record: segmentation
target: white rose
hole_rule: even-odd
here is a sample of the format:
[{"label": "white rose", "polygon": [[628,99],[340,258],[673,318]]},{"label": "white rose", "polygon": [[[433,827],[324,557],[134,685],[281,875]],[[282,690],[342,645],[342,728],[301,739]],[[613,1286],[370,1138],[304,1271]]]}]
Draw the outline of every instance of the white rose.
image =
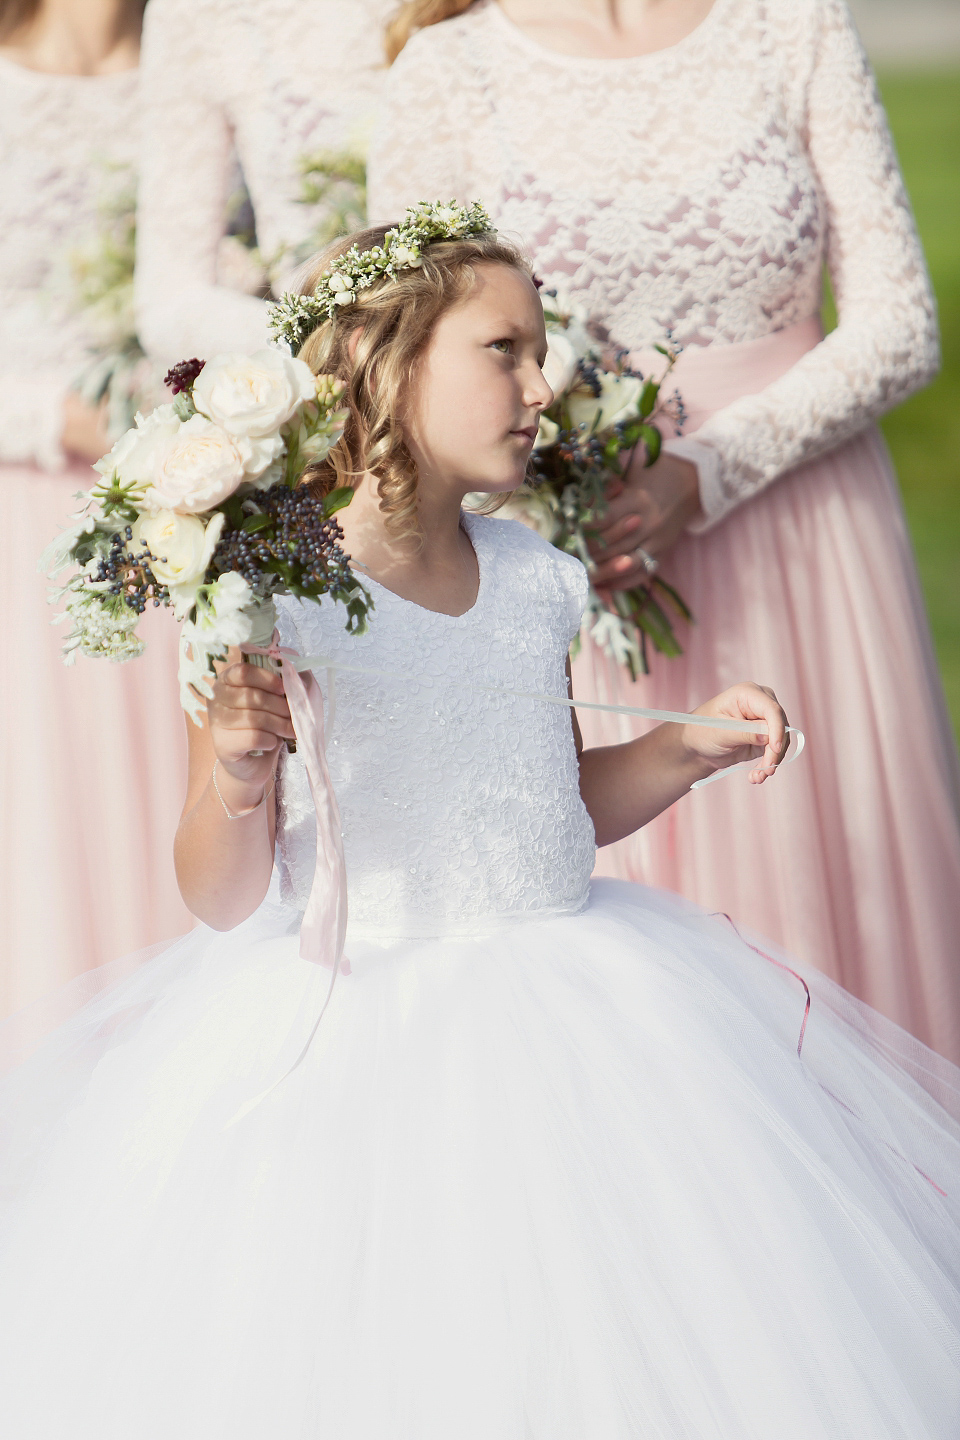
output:
[{"label": "white rose", "polygon": [[538,423],[538,433],[534,445],[534,450],[540,450],[548,448],[557,442],[560,433],[559,426],[545,415],[541,414]]},{"label": "white rose", "polygon": [[195,515],[163,510],[154,515],[142,514],[134,525],[133,542],[136,547],[146,547],[155,559],[150,562],[150,568],[158,581],[169,588],[177,619],[183,619],[196,602],[197,594],[225,524],[225,516],[218,512],[206,525]]},{"label": "white rose", "polygon": [[353,279],[348,275],[338,272],[334,272],[328,278],[328,284],[330,289],[335,292],[343,292],[352,290],[354,285]]},{"label": "white rose", "polygon": [[146,486],[153,484],[159,460],[181,429],[182,423],[171,405],[161,405],[145,417],[138,412],[135,418],[135,427],[128,430],[118,439],[109,453],[96,463],[93,467],[108,479],[116,472],[124,484]]},{"label": "white rose", "polygon": [[247,477],[247,468],[254,466],[253,447],[249,441],[232,437],[217,425],[197,413],[181,426],[179,432],[158,457],[151,486],[144,495],[144,508],[151,511],[174,510],[184,514],[208,511],[231,495]]},{"label": "white rose", "polygon": [[260,440],[275,438],[280,428],[294,417],[305,402],[316,399],[316,378],[304,362],[272,348],[258,351],[251,355],[227,354],[216,356],[205,365],[193,387],[193,399],[197,410],[232,436]]},{"label": "white rose", "polygon": [[568,390],[577,372],[579,356],[564,331],[547,330],[548,353],[541,372],[556,396],[561,396]]},{"label": "white rose", "polygon": [[644,382],[632,375],[617,376],[610,374],[600,374],[601,395],[598,397],[584,390],[573,391],[566,399],[572,425],[576,427],[583,425],[589,433],[599,433],[607,430],[617,424],[638,417],[638,403]]}]

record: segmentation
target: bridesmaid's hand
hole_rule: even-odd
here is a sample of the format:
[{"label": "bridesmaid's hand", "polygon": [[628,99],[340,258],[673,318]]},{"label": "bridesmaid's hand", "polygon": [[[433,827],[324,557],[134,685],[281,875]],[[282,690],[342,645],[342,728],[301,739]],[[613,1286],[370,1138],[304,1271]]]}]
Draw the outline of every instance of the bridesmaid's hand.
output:
[{"label": "bridesmaid's hand", "polygon": [[609,507],[598,529],[598,539],[589,549],[597,567],[591,577],[596,589],[626,589],[648,583],[651,575],[635,551],[641,546],[651,557],[658,558],[672,548],[690,523],[700,512],[698,477],[696,465],[664,451],[653,466],[644,469],[640,455],[635,455],[625,475],[614,479],[609,490]]},{"label": "bridesmaid's hand", "polygon": [[97,406],[89,406],[75,391],[68,391],[63,403],[63,425],[60,442],[64,451],[92,463],[98,460],[110,450],[111,444],[107,430],[107,406],[105,401]]},{"label": "bridesmaid's hand", "polygon": [[710,770],[716,770],[754,759],[759,761],[748,777],[752,784],[761,784],[773,775],[785,756],[788,747],[787,718],[772,689],[745,682],[735,685],[698,708],[692,713],[762,722],[768,730],[766,744],[760,743],[761,737],[755,737],[735,731],[684,725],[681,730],[681,743],[688,754],[705,761]]},{"label": "bridesmaid's hand", "polygon": [[[281,676],[273,671],[245,662],[240,649],[231,649],[213,685],[213,695],[207,702],[209,730],[221,771],[225,771],[242,786],[261,791],[274,772],[280,747],[284,739],[296,739]],[[263,755],[252,755],[251,751],[263,751]]]}]

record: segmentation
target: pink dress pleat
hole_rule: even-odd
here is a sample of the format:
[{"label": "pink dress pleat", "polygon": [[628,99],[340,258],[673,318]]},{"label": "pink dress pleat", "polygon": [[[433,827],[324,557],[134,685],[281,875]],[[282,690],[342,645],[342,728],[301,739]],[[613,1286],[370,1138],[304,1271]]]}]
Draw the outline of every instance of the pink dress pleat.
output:
[{"label": "pink dress pleat", "polygon": [[[799,468],[741,506],[712,532],[683,539],[662,570],[689,603],[697,622],[683,630],[684,656],[670,661],[653,653],[650,676],[632,685],[624,671],[587,639],[574,668],[575,694],[611,702],[687,711],[739,679],[770,685],[808,741],[802,758],[761,788],[736,774],[694,793],[636,835],[598,853],[597,873],[674,889],[779,943],[949,1057],[960,1060],[960,774],[899,494],[883,440],[874,427],[826,456]],[[810,321],[756,342],[684,352],[675,376],[688,408],[690,435],[719,408],[776,380],[819,338],[819,324]],[[614,743],[643,732],[640,723],[583,710],[580,719],[586,744]]]},{"label": "pink dress pleat", "polygon": [[37,558],[76,507],[74,492],[89,487],[91,471],[78,465],[53,476],[35,467],[0,466],[0,572],[3,576],[7,657],[0,791],[2,835],[0,1015],[8,1014],[45,995],[87,969],[135,949],[186,932],[195,923],[180,898],[173,867],[172,844],[185,791],[186,740],[176,681],[178,626],[167,612],[146,615],[141,631],[148,648],[144,656],[121,665],[82,657],[68,668],[62,662],[63,627],[50,625],[55,611],[46,602],[48,582],[37,570]]}]

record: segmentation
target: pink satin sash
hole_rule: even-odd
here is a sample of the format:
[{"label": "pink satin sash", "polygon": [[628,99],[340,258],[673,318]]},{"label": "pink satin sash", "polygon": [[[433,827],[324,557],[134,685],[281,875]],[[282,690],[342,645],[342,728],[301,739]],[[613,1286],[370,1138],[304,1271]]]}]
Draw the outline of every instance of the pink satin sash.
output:
[{"label": "pink satin sash", "polygon": [[[818,314],[795,325],[752,341],[730,344],[691,345],[682,351],[664,388],[666,396],[677,390],[682,400],[686,417],[683,434],[689,437],[717,412],[743,396],[757,394],[785,374],[806,354],[822,341],[824,331]],[[637,351],[629,359],[644,373],[657,374],[663,364],[662,357],[651,351]]]}]

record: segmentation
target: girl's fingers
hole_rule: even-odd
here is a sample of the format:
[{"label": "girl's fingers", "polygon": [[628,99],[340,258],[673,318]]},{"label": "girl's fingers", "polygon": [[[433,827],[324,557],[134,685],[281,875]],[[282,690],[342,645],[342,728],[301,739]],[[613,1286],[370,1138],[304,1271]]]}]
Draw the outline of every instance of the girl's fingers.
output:
[{"label": "girl's fingers", "polygon": [[250,687],[225,688],[219,692],[215,691],[214,701],[226,710],[239,710],[262,711],[279,715],[289,715],[289,706],[285,695],[280,695]]},{"label": "girl's fingers", "polygon": [[239,659],[231,662],[228,658],[228,663],[220,673],[218,678],[221,683],[230,688],[251,688],[274,694],[283,695],[284,691],[282,676],[274,671],[250,664]]}]

